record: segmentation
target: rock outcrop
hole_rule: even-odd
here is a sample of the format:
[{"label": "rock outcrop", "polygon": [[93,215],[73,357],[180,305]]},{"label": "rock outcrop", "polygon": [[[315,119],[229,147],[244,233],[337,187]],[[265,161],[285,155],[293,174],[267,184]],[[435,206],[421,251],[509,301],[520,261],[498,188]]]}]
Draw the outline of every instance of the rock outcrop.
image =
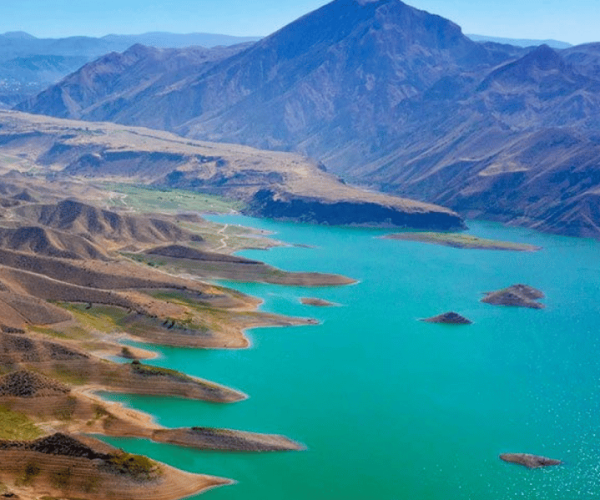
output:
[{"label": "rock outcrop", "polygon": [[472,322],[466,318],[455,312],[451,311],[446,313],[433,317],[421,320],[421,321],[432,323],[437,323],[459,325],[463,325],[472,324]]},{"label": "rock outcrop", "polygon": [[536,455],[520,453],[508,453],[500,455],[500,459],[506,462],[522,465],[528,468],[533,469],[551,466],[562,465],[562,461],[545,457]]},{"label": "rock outcrop", "polygon": [[482,301],[488,304],[517,307],[523,307],[537,309],[543,309],[545,306],[537,300],[544,298],[543,292],[524,284],[517,284],[498,291],[491,292],[487,292]]}]

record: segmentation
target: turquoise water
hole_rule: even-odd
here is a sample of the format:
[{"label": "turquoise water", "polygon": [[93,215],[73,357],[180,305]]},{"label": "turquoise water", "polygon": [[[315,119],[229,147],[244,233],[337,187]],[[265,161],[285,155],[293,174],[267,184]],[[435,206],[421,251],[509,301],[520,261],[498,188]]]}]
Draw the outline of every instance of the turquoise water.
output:
[{"label": "turquoise water", "polygon": [[[499,500],[512,499],[574,500],[600,498],[600,401],[599,322],[600,244],[594,241],[556,237],[487,223],[471,222],[472,234],[541,245],[545,250],[535,253],[466,250],[377,238],[385,231],[290,224],[236,217],[217,218],[277,232],[278,239],[315,248],[286,247],[263,251],[247,251],[242,253],[288,270],[312,270],[341,273],[359,280],[356,286],[308,289],[258,284],[230,284],[235,288],[264,299],[262,310],[320,319],[319,326],[260,329],[249,331],[252,349],[232,351],[205,351],[160,347],[161,358],[154,362],[231,386],[251,395],[247,401],[225,405],[165,398],[114,395],[110,398],[154,414],[162,425],[173,427],[199,425],[284,434],[307,445],[306,452],[254,454],[204,452],[132,439],[109,439],[111,443],[187,470],[233,478],[239,483],[203,494],[204,500],[257,499]],[[545,310],[494,307],[478,302],[483,292],[517,283],[526,283],[546,292]],[[501,452],[528,452],[565,460],[565,466],[532,471],[498,460]],[[417,319],[455,310],[475,322],[469,326],[433,325]],[[299,297],[319,297],[341,304],[334,308],[315,308],[299,304]]]}]

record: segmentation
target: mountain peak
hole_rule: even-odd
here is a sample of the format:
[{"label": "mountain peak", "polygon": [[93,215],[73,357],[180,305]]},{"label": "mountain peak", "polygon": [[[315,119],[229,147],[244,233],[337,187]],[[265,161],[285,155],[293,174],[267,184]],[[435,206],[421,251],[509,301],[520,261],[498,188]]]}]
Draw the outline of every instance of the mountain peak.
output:
[{"label": "mountain peak", "polygon": [[382,3],[388,0],[353,0],[360,5],[362,5],[374,3]]},{"label": "mountain peak", "polygon": [[30,34],[23,31],[13,31],[9,32],[6,32],[0,36],[11,39],[20,40],[33,40],[37,38],[32,35],[30,35]]},{"label": "mountain peak", "polygon": [[546,44],[542,44],[523,57],[523,62],[534,65],[540,69],[545,70],[554,68],[563,64],[562,60],[557,52]]}]

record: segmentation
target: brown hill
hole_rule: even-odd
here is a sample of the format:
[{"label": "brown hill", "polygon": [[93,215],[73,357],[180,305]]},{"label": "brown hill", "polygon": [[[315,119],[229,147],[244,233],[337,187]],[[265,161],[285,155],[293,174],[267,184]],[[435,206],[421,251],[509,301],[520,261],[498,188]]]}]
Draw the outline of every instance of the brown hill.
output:
[{"label": "brown hill", "polygon": [[66,385],[37,373],[25,370],[21,370],[7,374],[0,378],[0,397],[10,396],[30,398],[66,394],[70,392],[70,388]]},{"label": "brown hill", "polygon": [[[75,200],[67,199],[52,205],[30,205],[17,210],[18,215],[29,220],[34,220],[41,225],[70,233],[86,235],[87,237],[112,240],[121,243],[129,243],[133,242],[150,243],[165,241],[191,240],[192,236],[173,223],[163,219],[119,214],[114,212],[97,208]],[[199,241],[201,237],[195,236],[195,240]]]},{"label": "brown hill", "polygon": [[76,438],[60,432],[31,442],[0,441],[0,459],[3,465],[3,480],[7,476],[13,478],[8,484],[13,492],[7,495],[33,499],[32,491],[50,493],[55,498],[76,496],[99,500],[109,497],[118,500],[133,498],[151,498],[159,500],[173,500],[197,494],[206,489],[230,482],[217,478],[186,473],[152,461],[147,458],[128,454],[90,438]]},{"label": "brown hill", "polygon": [[72,234],[37,226],[22,226],[17,228],[0,228],[0,247],[11,250],[24,251],[47,256],[69,259],[106,259],[107,255],[101,248],[80,235]]},{"label": "brown hill", "polygon": [[[0,291],[0,310],[4,313],[2,316],[2,324],[11,327],[22,328],[26,323],[41,325],[59,323],[70,319],[70,315],[65,311],[19,288],[14,287],[5,291]],[[1,283],[11,283],[11,287],[14,282],[11,278],[7,280],[0,278]]]},{"label": "brown hill", "polygon": [[169,245],[150,249],[144,253],[149,257],[157,256],[167,258],[162,260],[174,268],[186,270],[200,277],[228,279],[245,282],[261,282],[301,286],[325,286],[346,285],[355,283],[355,280],[344,276],[324,273],[304,272],[289,272],[267,265],[262,262],[236,256],[204,251],[180,245]]},{"label": "brown hill", "polygon": [[110,363],[90,355],[70,344],[44,340],[40,338],[26,335],[0,333],[0,362],[6,366],[22,366],[29,370],[41,371],[47,376],[55,378],[63,378],[80,383],[89,383],[112,391],[148,395],[172,396],[225,403],[239,401],[245,399],[245,395],[235,390],[172,370],[146,365],[136,362],[125,365]]},{"label": "brown hill", "polygon": [[[247,212],[277,218],[297,219],[301,212],[303,220],[333,224],[399,225],[426,228],[452,229],[462,227],[463,221],[453,212],[438,206],[371,192],[347,185],[306,158],[292,154],[261,151],[247,147],[193,141],[162,132],[104,124],[90,124],[0,111],[0,150],[14,157],[25,154],[27,160],[46,170],[52,167],[51,178],[65,180],[75,176],[194,190],[245,201]],[[43,214],[30,207],[22,207],[20,214],[44,216],[43,221],[54,224],[61,219],[60,215]],[[99,221],[105,216],[98,214]]]}]

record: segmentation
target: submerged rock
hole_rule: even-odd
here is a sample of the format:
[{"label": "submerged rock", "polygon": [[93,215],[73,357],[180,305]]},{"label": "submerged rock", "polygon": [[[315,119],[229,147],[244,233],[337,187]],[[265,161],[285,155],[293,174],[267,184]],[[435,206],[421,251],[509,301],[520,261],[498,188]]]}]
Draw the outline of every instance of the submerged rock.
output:
[{"label": "submerged rock", "polygon": [[530,454],[520,453],[508,453],[500,455],[500,459],[506,462],[522,465],[531,469],[552,466],[561,465],[563,462],[559,460],[549,458]]},{"label": "submerged rock", "polygon": [[500,305],[516,307],[524,307],[538,309],[544,308],[545,306],[537,301],[545,296],[543,292],[527,285],[521,284],[517,284],[501,290],[492,292],[487,292],[485,297],[482,300],[482,302],[494,305]]},{"label": "submerged rock", "polygon": [[472,322],[466,318],[455,312],[451,311],[446,313],[433,317],[421,320],[421,321],[432,323],[437,323],[450,324],[461,325],[472,324]]},{"label": "submerged rock", "polygon": [[331,307],[335,305],[334,303],[322,299],[316,298],[301,298],[300,300],[303,305],[308,305],[318,307]]}]

